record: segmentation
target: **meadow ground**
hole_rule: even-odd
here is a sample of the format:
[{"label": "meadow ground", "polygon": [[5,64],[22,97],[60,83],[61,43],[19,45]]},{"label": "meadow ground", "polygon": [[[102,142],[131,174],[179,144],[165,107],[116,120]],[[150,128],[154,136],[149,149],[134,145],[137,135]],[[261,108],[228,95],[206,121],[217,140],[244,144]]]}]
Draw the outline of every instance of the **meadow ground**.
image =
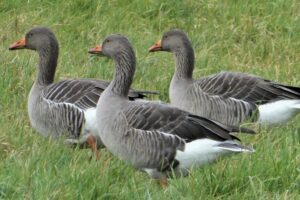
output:
[{"label": "meadow ground", "polygon": [[36,52],[28,51],[9,52],[8,48],[11,43],[24,36],[25,32],[34,26],[41,25],[50,27],[56,34],[60,43],[60,54],[56,79],[87,77],[111,80],[113,70],[113,62],[105,58],[98,58],[88,55],[87,50],[97,44],[107,35],[113,33],[121,33],[129,37],[135,48],[138,62],[137,71],[133,87],[137,88],[160,91],[160,96],[153,98],[168,101],[168,87],[174,68],[174,62],[171,54],[163,53],[148,54],[147,49],[160,38],[163,32],[175,27],[186,30],[195,48],[196,60],[195,78],[224,70],[247,72],[290,85],[300,86],[300,2],[296,0],[272,0],[268,1],[252,0],[221,1],[213,0],[182,1],[172,0],[164,2],[149,0],[105,0],[101,1],[83,0],[32,0],[28,1],[18,0],[0,0],[0,108],[1,112],[0,123],[0,199],[222,199],[300,199],[300,116],[285,126],[278,128],[255,128],[259,133],[255,136],[240,136],[244,143],[255,146],[257,152],[253,154],[236,155],[222,160],[216,164],[193,170],[190,176],[182,179],[172,179],[168,188],[162,189],[142,172],[138,172],[113,156],[105,150],[101,151],[101,161],[89,161],[90,151],[70,148],[63,145],[63,141],[51,141],[42,137],[30,127],[26,106],[28,94],[36,75],[37,57]]}]

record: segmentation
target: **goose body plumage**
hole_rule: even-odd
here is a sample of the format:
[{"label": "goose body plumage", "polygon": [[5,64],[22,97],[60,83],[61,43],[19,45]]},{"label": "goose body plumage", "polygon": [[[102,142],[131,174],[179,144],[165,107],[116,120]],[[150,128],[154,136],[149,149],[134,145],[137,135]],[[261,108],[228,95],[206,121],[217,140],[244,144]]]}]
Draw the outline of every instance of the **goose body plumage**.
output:
[{"label": "goose body plumage", "polygon": [[[64,80],[57,83],[53,83],[46,87],[41,86],[35,83],[34,84],[30,92],[28,100],[28,111],[30,120],[33,127],[39,132],[46,137],[50,136],[53,138],[57,138],[63,136],[69,141],[76,141],[82,134],[84,129],[84,134],[91,133],[95,136],[98,135],[94,133],[97,131],[92,119],[95,118],[95,109],[98,100],[105,87],[106,83],[101,81],[84,79],[79,79],[77,80]],[[94,116],[87,119],[87,114]],[[100,147],[102,145],[99,139],[98,137]]]},{"label": "goose body plumage", "polygon": [[[98,147],[103,147],[101,140],[98,136],[95,123],[97,102],[101,94],[110,83],[102,80],[86,79],[63,80],[55,83],[53,81],[57,64],[59,46],[55,36],[49,28],[41,27],[37,27],[29,31],[26,35],[26,37],[11,45],[10,50],[25,49],[31,49],[37,51],[39,55],[39,65],[38,74],[29,94],[28,101],[28,111],[31,124],[38,132],[47,137],[57,138],[63,136],[68,144],[75,144],[79,143],[85,145],[87,137],[91,135],[96,138]],[[128,96],[131,101],[137,98],[143,98],[145,94],[153,92],[130,90]]]},{"label": "goose body plumage", "polygon": [[[239,128],[222,124],[202,117],[196,116],[167,104],[147,101],[129,101],[126,97],[129,88],[132,82],[135,69],[135,57],[133,49],[126,37],[119,35],[111,35],[106,38],[100,47],[94,48],[99,50],[94,52],[110,57],[116,62],[116,69],[113,80],[103,93],[97,104],[97,125],[101,139],[110,152],[139,169],[144,170],[153,178],[160,179],[166,178],[171,169],[175,171],[177,175],[186,175],[192,166],[200,166],[216,160],[219,156],[240,152],[253,152],[253,149],[242,145],[237,141],[238,139],[229,133],[239,131]],[[242,129],[243,132],[253,133],[253,131],[246,129]]]},{"label": "goose body plumage", "polygon": [[[157,51],[168,51],[173,53],[176,62],[175,71],[170,85],[169,92],[171,104],[177,107],[198,115],[222,122],[223,123],[233,125],[238,125],[248,119],[264,124],[280,124],[288,121],[300,111],[295,105],[300,105],[300,88],[276,83],[253,75],[235,72],[223,72],[201,78],[197,80],[192,78],[194,66],[194,52],[191,44],[185,33],[180,30],[176,29],[167,32],[163,35],[162,39],[150,48],[150,52]],[[276,118],[271,116],[279,116]],[[277,102],[274,107],[274,102]]]}]

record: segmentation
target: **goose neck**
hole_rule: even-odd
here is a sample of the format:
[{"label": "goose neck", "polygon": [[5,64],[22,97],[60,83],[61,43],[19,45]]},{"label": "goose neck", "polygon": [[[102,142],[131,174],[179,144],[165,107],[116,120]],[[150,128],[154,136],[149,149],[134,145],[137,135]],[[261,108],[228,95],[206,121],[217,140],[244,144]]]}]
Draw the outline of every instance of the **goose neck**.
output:
[{"label": "goose neck", "polygon": [[129,52],[126,52],[114,58],[115,62],[116,68],[113,81],[110,84],[110,89],[116,94],[123,97],[127,97],[132,83],[135,70],[135,57],[133,52],[127,53]]},{"label": "goose neck", "polygon": [[194,66],[194,52],[192,48],[192,47],[187,46],[185,47],[180,49],[174,52],[175,62],[176,60],[175,69],[175,74],[174,76],[178,79],[192,79],[193,72]]},{"label": "goose neck", "polygon": [[39,68],[37,76],[37,84],[46,86],[52,83],[53,83],[56,69],[58,56],[58,45],[56,44],[52,44],[47,47],[42,49],[38,51],[39,55]]}]

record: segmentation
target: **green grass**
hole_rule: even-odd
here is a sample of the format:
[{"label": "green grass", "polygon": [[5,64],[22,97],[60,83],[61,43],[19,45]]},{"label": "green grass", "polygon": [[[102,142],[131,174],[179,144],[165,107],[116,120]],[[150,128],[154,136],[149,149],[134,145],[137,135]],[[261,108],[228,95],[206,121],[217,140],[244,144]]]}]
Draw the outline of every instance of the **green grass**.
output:
[{"label": "green grass", "polygon": [[48,26],[55,32],[60,43],[60,54],[56,79],[85,77],[111,80],[113,71],[113,62],[107,59],[88,56],[87,50],[102,41],[105,36],[112,33],[121,33],[129,37],[136,50],[138,65],[134,83],[135,88],[161,91],[159,99],[168,101],[168,87],[174,68],[174,61],[171,54],[165,53],[148,54],[147,49],[160,38],[163,32],[175,27],[186,30],[195,48],[196,60],[195,78],[224,70],[240,71],[255,74],[290,85],[300,86],[300,3],[296,0],[272,0],[268,1],[252,0],[221,1],[213,0],[184,1],[172,0],[165,2],[149,0],[105,0],[99,1],[83,0],[33,0],[29,1],[17,0],[1,0],[0,5],[0,103],[0,199],[239,199],[300,199],[300,116],[287,125],[279,128],[261,128],[256,136],[241,136],[245,144],[253,145],[256,149],[255,154],[236,155],[222,160],[216,164],[193,170],[189,177],[171,180],[168,189],[162,189],[145,174],[137,171],[103,150],[99,162],[87,160],[90,155],[89,150],[72,149],[64,146],[62,141],[51,141],[44,138],[31,128],[27,114],[27,97],[36,74],[37,56],[35,52],[25,50],[12,52],[7,51],[9,45],[21,37],[31,28],[38,25]]}]

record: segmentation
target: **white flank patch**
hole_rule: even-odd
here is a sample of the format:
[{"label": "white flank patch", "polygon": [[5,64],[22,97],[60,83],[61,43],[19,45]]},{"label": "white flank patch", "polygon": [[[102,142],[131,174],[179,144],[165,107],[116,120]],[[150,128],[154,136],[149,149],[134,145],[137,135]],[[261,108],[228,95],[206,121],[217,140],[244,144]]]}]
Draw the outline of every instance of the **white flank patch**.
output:
[{"label": "white flank patch", "polygon": [[87,109],[84,113],[85,119],[86,123],[85,121],[85,126],[84,128],[89,130],[93,135],[97,135],[97,128],[96,123],[97,125],[96,121],[97,123],[96,116],[96,108],[94,107],[95,108],[91,108]]},{"label": "white flank patch", "polygon": [[300,100],[281,100],[274,102],[265,104],[258,107],[259,113],[259,117],[258,122],[264,124],[279,124],[287,122],[299,112],[300,112]]}]

